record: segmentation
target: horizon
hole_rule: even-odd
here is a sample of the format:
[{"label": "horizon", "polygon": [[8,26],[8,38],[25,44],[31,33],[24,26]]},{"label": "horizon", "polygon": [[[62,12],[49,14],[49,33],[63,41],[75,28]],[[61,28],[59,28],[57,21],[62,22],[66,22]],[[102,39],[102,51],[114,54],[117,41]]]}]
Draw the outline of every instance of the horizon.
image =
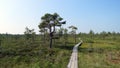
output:
[{"label": "horizon", "polygon": [[85,33],[89,33],[90,30],[94,31],[95,33],[99,33],[103,31],[108,32],[119,32],[120,34],[120,26],[119,28],[120,22],[120,3],[119,5],[120,1],[118,0],[82,0],[66,1],[62,0],[58,1],[54,0],[49,1],[45,0],[33,0],[35,1],[29,0],[0,0],[0,34],[6,33],[11,34],[24,34],[25,28],[27,27],[31,29],[35,29],[35,31],[38,35],[39,34],[39,30],[38,26],[41,20],[40,21],[41,16],[42,16],[46,13],[50,13],[52,14],[56,12],[57,13],[62,17],[64,18],[62,19],[67,21],[65,25],[62,26],[65,28],[67,28],[72,25],[76,26],[78,28],[77,33],[81,33],[79,32]]},{"label": "horizon", "polygon": [[[24,35],[24,32],[20,34],[21,33],[17,34],[15,33],[11,33],[5,32],[7,33],[0,33],[0,34],[4,34],[15,35]],[[94,34],[100,34],[104,32],[106,33],[109,33],[109,31],[107,32],[107,31],[95,32],[92,30]],[[78,32],[75,34],[86,33],[84,34],[89,34],[91,30],[88,32]],[[116,32],[113,31],[111,32],[110,33],[113,34],[111,33],[120,34],[120,32]],[[36,35],[42,34],[40,32],[38,33],[35,32]],[[68,33],[69,35],[69,32]]]}]

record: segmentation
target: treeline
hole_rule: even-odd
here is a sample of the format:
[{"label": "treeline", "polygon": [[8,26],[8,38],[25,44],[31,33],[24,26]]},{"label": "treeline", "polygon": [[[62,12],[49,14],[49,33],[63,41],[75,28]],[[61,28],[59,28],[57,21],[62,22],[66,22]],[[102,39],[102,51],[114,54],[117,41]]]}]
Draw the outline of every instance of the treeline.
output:
[{"label": "treeline", "polygon": [[[69,38],[73,37],[71,38],[75,39],[77,38],[77,40],[83,38],[84,37],[93,39],[91,38],[95,38],[106,39],[109,38],[107,37],[115,39],[115,37],[120,36],[120,33],[118,32],[107,32],[103,31],[99,33],[95,33],[94,31],[90,30],[89,33],[83,33],[81,32],[77,34],[76,33],[74,30],[72,30],[69,32],[68,33],[68,29],[64,28],[66,29],[62,28],[57,30],[56,31],[56,32],[54,36],[54,39],[60,39],[60,37],[65,39],[63,40],[66,41],[67,41],[69,36]],[[42,31],[40,34],[36,34],[33,29],[31,30],[28,28],[27,27],[24,33],[25,34],[6,34],[8,33],[4,34],[0,34],[0,46],[4,40],[5,41],[7,42],[7,40],[21,40],[19,39],[27,41],[25,40],[29,41],[28,40],[34,41],[38,40],[42,42],[43,41],[44,42],[49,41],[49,36],[48,32],[43,33]],[[76,35],[75,37],[73,36]]]},{"label": "treeline", "polygon": [[79,37],[86,36],[86,38],[89,37],[90,39],[90,36],[92,40],[93,36],[99,38],[104,39],[108,37],[110,38],[111,36],[111,38],[117,36],[115,37],[120,36],[120,33],[118,32],[107,32],[103,31],[99,33],[95,33],[94,31],[90,30],[89,33],[83,33],[81,32],[77,35],[81,36]]}]

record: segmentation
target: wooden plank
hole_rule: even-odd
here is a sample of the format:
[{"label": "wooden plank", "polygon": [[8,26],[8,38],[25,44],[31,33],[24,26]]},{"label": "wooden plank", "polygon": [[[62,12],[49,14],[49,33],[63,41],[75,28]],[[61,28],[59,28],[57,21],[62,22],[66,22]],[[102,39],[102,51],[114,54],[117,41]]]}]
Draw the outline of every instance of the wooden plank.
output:
[{"label": "wooden plank", "polygon": [[78,46],[82,44],[82,40],[81,42],[77,44],[74,46],[72,54],[69,62],[67,66],[67,68],[78,68],[78,52],[77,54],[78,50]]}]

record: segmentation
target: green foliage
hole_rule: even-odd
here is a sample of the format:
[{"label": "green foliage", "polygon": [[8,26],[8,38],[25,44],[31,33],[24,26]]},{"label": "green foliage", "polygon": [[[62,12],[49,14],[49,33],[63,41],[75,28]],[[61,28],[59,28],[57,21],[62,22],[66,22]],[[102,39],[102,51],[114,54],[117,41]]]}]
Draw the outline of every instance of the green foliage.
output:
[{"label": "green foliage", "polygon": [[73,36],[74,36],[75,43],[76,45],[76,33],[77,27],[73,26],[69,26],[69,30],[70,28],[71,30],[70,34]]},{"label": "green foliage", "polygon": [[[53,35],[55,35],[56,27],[57,26],[59,25],[61,28],[61,25],[66,23],[66,21],[62,22],[60,22],[64,19],[62,18],[56,13],[53,14],[47,13],[45,15],[41,17],[41,22],[38,26],[40,30],[41,33],[44,33],[44,44],[45,42],[45,32],[48,32],[44,30],[46,29],[47,30],[48,30],[49,37],[50,41],[49,39],[50,44],[50,48],[52,48],[52,44],[53,38],[55,42],[55,38],[56,39],[58,38]],[[60,35],[62,35],[62,31],[60,31]]]},{"label": "green foliage", "polygon": [[84,41],[84,42],[89,43],[94,43],[94,40],[89,38],[86,38]]},{"label": "green foliage", "polygon": [[[0,68],[66,68],[70,58],[73,46],[74,46],[74,40],[73,36],[66,31],[68,30],[63,31],[63,36],[55,42],[52,49],[49,48],[49,41],[46,41],[44,44],[44,40],[42,38],[43,35],[35,35],[34,43],[33,41],[32,43],[31,39],[27,40],[25,39],[25,35],[18,35],[4,34],[0,34],[1,43],[0,52]],[[91,37],[89,34],[83,33],[79,33],[81,34],[76,34],[76,39],[80,38],[81,39],[83,40],[83,45],[79,47],[78,51],[78,58],[79,62],[78,64],[80,68],[107,68],[119,68],[120,66],[119,56],[120,54],[120,41],[119,43],[120,38],[120,34],[117,33],[113,34],[112,33],[105,36],[104,40],[100,37],[104,36],[100,34],[95,34]],[[92,51],[90,52],[89,48],[92,48]],[[66,40],[67,44],[65,45],[64,43]],[[90,44],[92,44],[92,47],[90,47]]]},{"label": "green foliage", "polygon": [[35,33],[33,28],[31,31],[27,26],[25,29],[24,35],[25,33],[25,37],[28,41],[30,39],[34,40]]},{"label": "green foliage", "polygon": [[[36,38],[35,39],[33,43],[31,40],[28,40],[24,39],[25,35],[20,35],[18,39],[15,38],[15,35],[8,35],[10,36],[6,35],[5,34],[5,38],[7,36],[7,39],[2,39],[2,43],[0,53],[0,68],[28,68],[45,68],[43,67],[47,68],[51,67],[52,68],[66,68],[66,66],[69,60],[69,58],[71,54],[71,52],[72,46],[71,48],[71,49],[67,49],[69,46],[65,49],[61,49],[64,48],[66,47],[61,46],[61,42],[60,44],[54,44],[54,47],[51,51],[48,46],[48,42],[44,43],[42,41],[44,40],[40,39],[43,36],[39,35],[35,35]],[[63,39],[65,38],[60,38]],[[71,46],[73,45],[69,45]],[[51,53],[51,57],[50,55]]]},{"label": "green foliage", "polygon": [[[81,38],[83,38],[83,42],[84,41],[82,46],[79,48],[79,52],[78,56],[79,60],[79,64],[78,62],[80,68],[118,68],[120,67],[120,63],[119,59],[120,60],[119,56],[120,52],[120,45],[119,47],[120,43],[116,40],[119,40],[120,37],[117,34],[113,36],[112,34],[107,36],[106,35],[106,39],[105,37],[103,41],[103,38],[99,38],[104,35],[99,34],[101,35],[94,35],[92,38],[87,35],[82,35]],[[95,43],[92,43],[92,50],[91,53],[89,49],[91,48],[90,46],[89,46],[91,42],[93,42]],[[115,40],[112,38],[110,37],[113,37],[117,39]]]}]

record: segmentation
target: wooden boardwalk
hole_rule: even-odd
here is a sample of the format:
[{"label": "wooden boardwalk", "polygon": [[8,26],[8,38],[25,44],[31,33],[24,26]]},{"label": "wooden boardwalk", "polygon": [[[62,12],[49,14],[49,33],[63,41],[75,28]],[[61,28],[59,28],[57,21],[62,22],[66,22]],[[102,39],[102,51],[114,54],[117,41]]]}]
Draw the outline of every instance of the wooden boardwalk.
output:
[{"label": "wooden boardwalk", "polygon": [[74,46],[72,54],[69,62],[67,66],[67,68],[78,68],[78,53],[77,55],[78,50],[78,46],[82,44],[82,40],[81,42],[77,44]]}]

